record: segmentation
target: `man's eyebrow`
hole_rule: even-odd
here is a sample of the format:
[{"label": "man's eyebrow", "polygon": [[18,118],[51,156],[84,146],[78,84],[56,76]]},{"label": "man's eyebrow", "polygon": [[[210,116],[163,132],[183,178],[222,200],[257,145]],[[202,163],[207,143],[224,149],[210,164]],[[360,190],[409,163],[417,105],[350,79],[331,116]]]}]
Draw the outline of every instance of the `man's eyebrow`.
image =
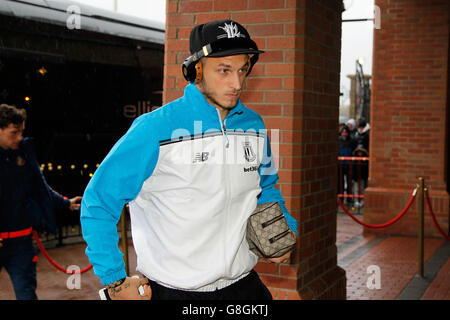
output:
[{"label": "man's eyebrow", "polygon": [[[221,67],[232,68],[232,65],[224,63],[220,63],[216,66],[218,67]],[[249,62],[248,64],[248,60],[243,66],[238,69],[241,69],[248,66]]]},{"label": "man's eyebrow", "polygon": [[221,67],[232,68],[232,66],[228,64],[222,63],[221,63],[217,65],[217,67]]}]

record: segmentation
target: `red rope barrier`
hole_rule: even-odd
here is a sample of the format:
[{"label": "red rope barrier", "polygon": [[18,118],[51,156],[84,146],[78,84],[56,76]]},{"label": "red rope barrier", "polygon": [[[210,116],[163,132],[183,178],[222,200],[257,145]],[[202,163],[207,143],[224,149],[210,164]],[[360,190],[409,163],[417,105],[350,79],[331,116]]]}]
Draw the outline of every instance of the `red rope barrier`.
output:
[{"label": "red rope barrier", "polygon": [[35,240],[40,250],[49,262],[51,264],[56,268],[61,271],[65,273],[72,274],[76,274],[81,273],[79,274],[86,272],[92,268],[92,264],[91,264],[87,267],[79,271],[69,271],[66,269],[57,264],[49,255],[43,246],[38,236],[36,231],[33,230],[32,232]]},{"label": "red rope barrier", "polygon": [[444,232],[438,223],[438,222],[432,209],[431,203],[428,192],[428,189],[426,189],[425,193],[426,197],[425,198],[433,221],[436,227],[443,237],[450,241],[450,237]]},{"label": "red rope barrier", "polygon": [[342,160],[359,161],[368,161],[371,159],[368,157],[360,157],[346,156],[345,156],[338,157],[338,160]]},{"label": "red rope barrier", "polygon": [[382,228],[391,225],[400,219],[408,210],[412,204],[415,198],[417,189],[415,189],[409,201],[406,206],[399,215],[390,221],[386,223],[377,225],[364,223],[358,219],[345,207],[340,199],[337,200],[339,205],[347,215],[348,215],[356,222],[366,227],[371,228]]},{"label": "red rope barrier", "polygon": [[340,198],[359,198],[364,199],[364,195],[360,195],[356,194],[355,195],[349,194],[338,194],[337,196]]}]

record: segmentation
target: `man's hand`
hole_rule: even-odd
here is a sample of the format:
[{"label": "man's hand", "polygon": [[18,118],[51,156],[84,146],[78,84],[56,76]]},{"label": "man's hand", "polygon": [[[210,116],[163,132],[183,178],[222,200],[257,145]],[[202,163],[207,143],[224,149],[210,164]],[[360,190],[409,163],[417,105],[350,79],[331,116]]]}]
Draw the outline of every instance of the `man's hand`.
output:
[{"label": "man's hand", "polygon": [[290,257],[292,250],[279,257],[269,258],[265,259],[268,261],[272,263],[284,263],[289,262],[290,258]]},{"label": "man's hand", "polygon": [[[268,261],[272,263],[285,263],[289,262],[292,250],[289,251],[283,255],[279,257],[269,258],[265,259]],[[296,233],[293,231],[291,231],[295,238],[297,237]]]},{"label": "man's hand", "polygon": [[[151,289],[146,278],[127,277],[125,281],[120,285],[116,287],[108,289],[108,293],[112,301],[113,300],[150,300],[152,295]],[[141,296],[139,293],[138,288],[141,284],[144,289],[144,294]]]},{"label": "man's hand", "polygon": [[82,197],[80,196],[76,196],[75,198],[69,199],[70,203],[69,209],[72,211],[77,210],[79,209],[81,205],[80,202],[82,199]]}]

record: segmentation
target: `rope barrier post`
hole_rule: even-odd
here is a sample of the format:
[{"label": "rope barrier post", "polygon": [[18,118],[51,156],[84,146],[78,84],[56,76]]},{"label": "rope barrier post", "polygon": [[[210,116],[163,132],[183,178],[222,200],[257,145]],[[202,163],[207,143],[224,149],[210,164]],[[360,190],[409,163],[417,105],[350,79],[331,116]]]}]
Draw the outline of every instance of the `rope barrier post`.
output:
[{"label": "rope barrier post", "polygon": [[418,275],[423,278],[424,276],[424,181],[423,177],[419,177],[419,194],[417,210],[418,210],[418,271]]},{"label": "rope barrier post", "polygon": [[121,227],[121,244],[124,255],[123,257],[125,264],[125,266],[126,274],[129,275],[129,271],[128,246],[127,232],[126,219],[127,206],[126,204],[123,208],[121,215],[120,221]]}]

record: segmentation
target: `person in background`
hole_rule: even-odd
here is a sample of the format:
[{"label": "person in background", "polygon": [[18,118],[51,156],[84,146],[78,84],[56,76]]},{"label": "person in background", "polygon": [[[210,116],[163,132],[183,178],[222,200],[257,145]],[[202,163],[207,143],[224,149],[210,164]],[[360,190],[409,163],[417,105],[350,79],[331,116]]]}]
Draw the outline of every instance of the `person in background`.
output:
[{"label": "person in background", "polygon": [[355,135],[356,144],[358,145],[362,145],[364,149],[368,152],[369,148],[370,130],[370,126],[366,121],[362,120],[360,120],[358,126],[357,131]]},{"label": "person in background", "polygon": [[[366,160],[354,160],[352,165],[353,165],[352,171],[353,189],[353,195],[364,195],[364,191],[368,185],[369,162]],[[368,150],[363,147],[365,146],[359,143],[353,152],[353,156],[358,157],[369,157]],[[356,197],[353,205],[357,208],[364,206],[364,202],[363,198]]]},{"label": "person in background", "polygon": [[[343,194],[352,195],[352,184],[350,175],[351,165],[350,167],[351,161],[347,160],[338,160],[338,193]],[[355,148],[355,141],[352,139],[350,130],[346,125],[340,130],[338,153],[338,157],[351,157]],[[353,201],[352,197],[348,197],[346,202],[352,203]]]},{"label": "person in background", "polygon": [[341,131],[344,126],[346,126],[346,124],[344,123],[339,123],[338,132],[339,137],[341,132]]},{"label": "person in background", "polygon": [[355,119],[351,118],[346,122],[346,126],[348,127],[350,134],[350,138],[353,139],[354,139],[357,131],[356,127],[356,123]]},{"label": "person in background", "polygon": [[25,110],[1,103],[0,108],[0,271],[4,267],[10,276],[17,300],[36,300],[36,257],[31,235],[33,229],[56,233],[56,226],[53,210],[66,208],[71,210],[80,209],[81,196],[77,196],[69,200],[59,195],[49,187],[40,169],[34,150],[34,141],[30,138],[22,138],[25,127],[26,114]]}]

